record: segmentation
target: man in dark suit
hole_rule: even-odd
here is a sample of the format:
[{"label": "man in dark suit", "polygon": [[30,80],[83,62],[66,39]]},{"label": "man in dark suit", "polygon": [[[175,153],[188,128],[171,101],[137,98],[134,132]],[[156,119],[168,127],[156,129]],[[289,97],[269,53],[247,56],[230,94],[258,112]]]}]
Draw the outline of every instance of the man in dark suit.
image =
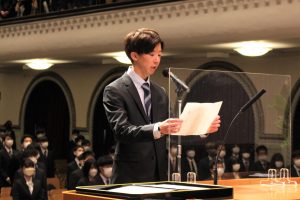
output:
[{"label": "man in dark suit", "polygon": [[300,177],[300,150],[295,150],[292,154],[292,164],[290,168],[291,170],[291,177]]},{"label": "man in dark suit", "polygon": [[15,172],[17,171],[19,167],[19,163],[17,158],[19,153],[21,153],[14,149],[13,148],[14,140],[12,135],[10,133],[6,133],[3,138],[3,144],[4,148],[0,151],[0,164],[1,162],[0,171],[0,182],[2,183],[0,186],[11,186],[11,185],[13,181]]},{"label": "man in dark suit", "polygon": [[[104,91],[103,101],[109,123],[115,135],[116,142],[117,140],[113,170],[112,183],[140,182],[166,180],[167,178],[167,163],[166,134],[179,132],[182,121],[178,119],[168,119],[169,115],[168,110],[168,98],[164,89],[150,80],[150,76],[153,75],[159,66],[164,44],[158,33],[150,29],[139,29],[128,34],[125,39],[125,51],[133,66],[121,77],[106,87]],[[211,131],[216,131],[220,124],[218,119],[213,123]]]},{"label": "man in dark suit", "polygon": [[270,162],[268,160],[268,150],[266,146],[265,145],[261,145],[256,148],[257,161],[254,164],[254,171],[267,173],[270,168]]},{"label": "man in dark suit", "polygon": [[40,156],[38,160],[39,162],[43,163],[46,169],[47,178],[51,178],[55,176],[55,169],[54,156],[53,151],[48,149],[49,143],[48,138],[45,136],[41,136],[38,140],[40,147]]}]

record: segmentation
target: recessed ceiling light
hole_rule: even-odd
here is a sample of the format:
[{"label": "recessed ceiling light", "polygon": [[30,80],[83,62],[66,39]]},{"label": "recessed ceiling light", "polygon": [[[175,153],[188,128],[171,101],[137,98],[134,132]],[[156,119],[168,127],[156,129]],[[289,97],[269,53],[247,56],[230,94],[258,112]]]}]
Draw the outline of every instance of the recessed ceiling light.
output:
[{"label": "recessed ceiling light", "polygon": [[273,49],[269,47],[271,46],[267,44],[267,43],[251,41],[252,42],[244,42],[240,43],[240,47],[233,49],[242,55],[247,56],[248,56],[252,57],[265,55],[267,53]]},{"label": "recessed ceiling light", "polygon": [[38,58],[36,59],[32,59],[22,60],[12,61],[15,63],[22,63],[29,67],[30,68],[36,70],[43,70],[48,69],[54,65],[55,64],[63,63],[67,63],[71,61],[59,60],[58,60],[43,58]]},{"label": "recessed ceiling light", "polygon": [[125,64],[132,64],[130,59],[128,57],[124,51],[120,51],[118,52],[105,53],[99,55],[111,57],[115,59],[119,62]]}]

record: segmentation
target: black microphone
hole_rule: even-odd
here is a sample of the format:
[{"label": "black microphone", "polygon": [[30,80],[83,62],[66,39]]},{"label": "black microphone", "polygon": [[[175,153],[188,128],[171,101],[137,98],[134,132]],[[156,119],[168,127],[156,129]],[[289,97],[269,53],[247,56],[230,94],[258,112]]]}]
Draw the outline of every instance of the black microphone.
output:
[{"label": "black microphone", "polygon": [[165,68],[162,72],[163,76],[168,77],[170,76],[172,80],[176,85],[178,91],[183,90],[187,92],[191,91],[190,90],[190,88],[181,80],[175,75],[171,72],[169,72],[169,68]]},{"label": "black microphone", "polygon": [[218,173],[217,168],[219,157],[219,155],[223,147],[224,146],[227,139],[228,134],[231,127],[233,123],[239,115],[245,111],[254,103],[267,91],[263,89],[254,96],[243,106],[241,108],[238,112],[234,117],[230,123],[230,124],[225,134],[223,141],[221,145],[217,151],[217,153],[215,159],[215,164],[213,169],[214,177],[214,185],[217,185],[218,183]]}]

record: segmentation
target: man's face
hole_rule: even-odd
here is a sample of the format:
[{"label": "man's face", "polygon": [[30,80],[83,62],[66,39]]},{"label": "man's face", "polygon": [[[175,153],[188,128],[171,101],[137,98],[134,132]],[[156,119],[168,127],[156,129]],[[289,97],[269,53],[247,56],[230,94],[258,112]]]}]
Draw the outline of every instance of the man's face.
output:
[{"label": "man's face", "polygon": [[146,78],[149,76],[153,75],[157,69],[159,65],[160,64],[162,51],[161,44],[157,44],[153,51],[147,54],[142,54],[140,55],[134,52],[132,52],[132,58],[134,61],[134,67],[137,67],[138,73],[138,74],[142,76],[142,78]]}]

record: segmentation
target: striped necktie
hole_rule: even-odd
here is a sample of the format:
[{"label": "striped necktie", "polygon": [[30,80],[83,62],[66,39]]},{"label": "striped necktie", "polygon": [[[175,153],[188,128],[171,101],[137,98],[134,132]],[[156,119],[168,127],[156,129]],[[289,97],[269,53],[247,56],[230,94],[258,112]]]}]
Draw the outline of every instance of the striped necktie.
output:
[{"label": "striped necktie", "polygon": [[148,84],[147,82],[143,84],[142,87],[142,88],[144,92],[144,102],[145,110],[147,115],[151,122],[151,98],[150,87],[149,82]]}]

